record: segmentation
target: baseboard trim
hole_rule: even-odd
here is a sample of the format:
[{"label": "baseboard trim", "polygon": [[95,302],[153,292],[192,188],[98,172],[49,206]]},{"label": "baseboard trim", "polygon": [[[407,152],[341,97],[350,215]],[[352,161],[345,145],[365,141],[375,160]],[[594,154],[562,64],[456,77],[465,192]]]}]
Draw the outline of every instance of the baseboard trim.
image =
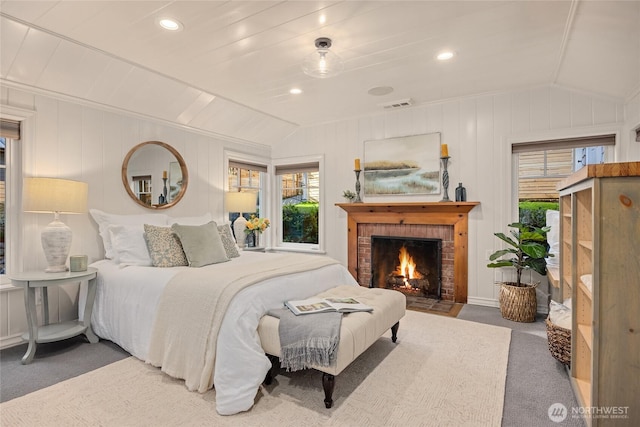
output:
[{"label": "baseboard trim", "polygon": [[0,349],[3,349],[13,347],[21,344],[25,342],[23,338],[22,339],[22,334],[18,334],[4,337],[0,337]]},{"label": "baseboard trim", "polygon": [[[495,299],[478,297],[468,297],[467,303],[469,304],[490,307],[499,308],[499,301]],[[536,309],[537,313],[542,314],[548,314],[548,306],[544,305],[538,304]]]},{"label": "baseboard trim", "polygon": [[467,302],[468,304],[484,306],[490,307],[499,308],[499,304],[498,300],[490,298],[474,297],[468,297]]}]

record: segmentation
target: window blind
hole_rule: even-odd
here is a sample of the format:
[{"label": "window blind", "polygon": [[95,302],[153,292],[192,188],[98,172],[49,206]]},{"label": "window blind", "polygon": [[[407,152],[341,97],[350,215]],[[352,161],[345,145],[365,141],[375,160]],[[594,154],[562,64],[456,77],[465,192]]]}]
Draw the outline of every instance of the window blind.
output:
[{"label": "window blind", "polygon": [[605,135],[599,135],[584,137],[570,138],[516,143],[512,144],[512,153],[521,153],[534,151],[553,150],[572,148],[579,148],[593,146],[600,146],[615,145],[615,134],[609,134]]},{"label": "window blind", "polygon": [[262,172],[266,173],[267,171],[267,166],[262,164],[253,163],[237,161],[233,160],[229,160],[229,167],[232,168],[246,169],[247,170]]},{"label": "window blind", "polygon": [[0,136],[10,139],[19,140],[20,138],[20,123],[21,122],[7,119],[0,119]]},{"label": "window blind", "polygon": [[297,173],[312,172],[319,172],[319,162],[310,162],[308,163],[303,163],[287,165],[278,165],[275,169],[276,175],[280,175]]}]

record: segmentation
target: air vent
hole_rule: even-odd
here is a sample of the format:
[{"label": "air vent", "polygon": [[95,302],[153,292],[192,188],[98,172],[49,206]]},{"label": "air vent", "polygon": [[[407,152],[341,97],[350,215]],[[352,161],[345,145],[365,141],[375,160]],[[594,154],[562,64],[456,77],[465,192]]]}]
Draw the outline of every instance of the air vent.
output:
[{"label": "air vent", "polygon": [[385,109],[394,109],[407,107],[412,105],[412,99],[408,98],[406,99],[398,100],[380,104],[377,104]]}]

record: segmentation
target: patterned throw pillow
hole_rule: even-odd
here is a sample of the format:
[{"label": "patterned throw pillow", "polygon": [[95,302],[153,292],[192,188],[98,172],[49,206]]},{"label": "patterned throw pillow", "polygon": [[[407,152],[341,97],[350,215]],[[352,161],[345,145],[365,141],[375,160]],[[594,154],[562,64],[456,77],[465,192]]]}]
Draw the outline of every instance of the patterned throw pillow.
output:
[{"label": "patterned throw pillow", "polygon": [[218,230],[224,247],[228,258],[240,257],[240,255],[229,224],[218,225]]},{"label": "patterned throw pillow", "polygon": [[170,227],[162,227],[144,224],[145,238],[153,266],[158,267],[164,267],[187,266],[188,262],[179,239],[173,232]]}]

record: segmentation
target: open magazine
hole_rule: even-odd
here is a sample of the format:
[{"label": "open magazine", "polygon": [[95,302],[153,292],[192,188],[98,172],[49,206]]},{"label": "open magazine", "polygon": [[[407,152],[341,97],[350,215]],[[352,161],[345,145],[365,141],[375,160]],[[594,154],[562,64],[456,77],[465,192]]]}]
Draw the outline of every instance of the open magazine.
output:
[{"label": "open magazine", "polygon": [[313,298],[304,300],[286,301],[285,305],[296,315],[308,314],[324,312],[338,312],[345,313],[361,311],[373,311],[373,308],[367,305],[362,303],[351,297],[341,298],[333,297],[331,298]]}]

